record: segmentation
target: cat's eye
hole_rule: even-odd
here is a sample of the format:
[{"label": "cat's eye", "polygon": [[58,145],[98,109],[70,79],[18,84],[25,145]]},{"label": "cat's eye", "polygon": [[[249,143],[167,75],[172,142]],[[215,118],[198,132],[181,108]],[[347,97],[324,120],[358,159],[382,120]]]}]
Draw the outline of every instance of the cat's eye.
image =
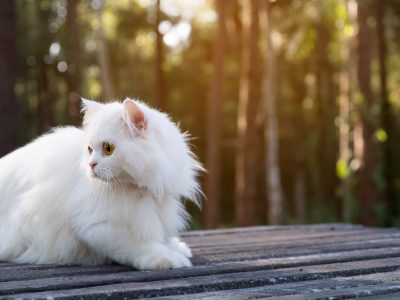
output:
[{"label": "cat's eye", "polygon": [[103,151],[105,155],[110,156],[114,151],[115,150],[115,146],[113,144],[109,143],[103,143]]},{"label": "cat's eye", "polygon": [[88,145],[88,150],[89,154],[92,154],[93,150],[93,148],[89,146]]}]

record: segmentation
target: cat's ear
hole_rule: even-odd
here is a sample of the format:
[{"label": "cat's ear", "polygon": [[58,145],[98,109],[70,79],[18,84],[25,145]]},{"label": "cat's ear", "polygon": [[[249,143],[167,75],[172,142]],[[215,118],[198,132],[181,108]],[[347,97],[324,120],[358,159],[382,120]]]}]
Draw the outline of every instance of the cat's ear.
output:
[{"label": "cat's ear", "polygon": [[83,122],[83,126],[86,126],[89,122],[90,124],[90,120],[95,113],[103,106],[103,104],[90,100],[82,98],[81,97],[82,102],[81,107],[81,111],[84,115]]},{"label": "cat's ear", "polygon": [[103,104],[90,100],[86,99],[81,97],[82,102],[81,109],[81,110],[84,114],[89,113],[94,113],[100,109],[103,105]]},{"label": "cat's ear", "polygon": [[[123,103],[124,109],[124,119],[128,126],[130,130],[134,129],[139,132],[143,131],[147,129],[147,119],[144,113],[140,108],[135,101],[134,101],[130,99],[126,99]],[[133,129],[132,127],[133,124]]]}]

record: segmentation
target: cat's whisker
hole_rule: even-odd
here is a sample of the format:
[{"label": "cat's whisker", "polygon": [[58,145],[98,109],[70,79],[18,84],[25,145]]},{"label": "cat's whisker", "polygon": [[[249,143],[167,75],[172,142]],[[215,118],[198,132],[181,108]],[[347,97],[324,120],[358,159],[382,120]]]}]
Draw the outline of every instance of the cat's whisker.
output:
[{"label": "cat's whisker", "polygon": [[[111,186],[111,197],[110,201],[111,205],[111,209],[114,209],[113,200],[119,198],[118,189],[117,189],[118,187],[114,178],[109,170],[105,170],[105,171],[107,178],[108,185]],[[111,212],[114,213],[114,211]]]},{"label": "cat's whisker", "polygon": [[[99,194],[98,198],[100,198],[104,204],[104,211],[109,214],[108,219],[109,221],[111,218],[111,216],[109,212],[109,209],[107,209],[108,204],[110,201],[109,197],[107,197],[108,191],[108,189],[106,185],[102,182],[101,181],[100,188],[97,190],[98,196]],[[105,180],[101,175],[100,180]],[[101,205],[99,205],[98,208],[101,209]],[[100,211],[100,214],[102,214],[102,211]]]},{"label": "cat's whisker", "polygon": [[99,201],[106,197],[101,197],[102,191],[101,193],[102,188],[103,190],[102,185],[98,185],[98,186],[95,191],[96,191],[95,194],[95,199],[97,206],[96,204],[96,209],[98,212],[98,214],[102,214],[100,213],[102,212],[101,205],[98,203],[102,201]]},{"label": "cat's whisker", "polygon": [[115,197],[116,195],[115,199],[118,199],[119,198],[118,187],[117,183],[115,182],[112,183],[113,187],[113,190]]},{"label": "cat's whisker", "polygon": [[[114,204],[113,206],[113,201],[110,199],[114,199],[113,194],[113,190],[111,187],[110,191],[111,193],[111,197],[108,197],[110,198],[105,201],[108,202],[108,208],[109,220],[112,220],[114,214],[113,210]],[[107,187],[109,186],[109,182],[107,177],[106,179]]]},{"label": "cat's whisker", "polygon": [[127,228],[129,219],[128,208],[128,202],[127,195],[125,189],[120,181],[116,178],[115,177],[115,181],[119,186],[123,194],[124,202],[124,208],[125,206],[124,213],[124,224]]},{"label": "cat's whisker", "polygon": [[106,185],[103,185],[103,189],[105,190],[104,194],[108,196],[104,197],[104,202],[106,207],[106,211],[108,215],[108,220],[111,220],[112,218],[112,203],[114,196],[113,187],[109,185],[108,178],[105,178]]}]

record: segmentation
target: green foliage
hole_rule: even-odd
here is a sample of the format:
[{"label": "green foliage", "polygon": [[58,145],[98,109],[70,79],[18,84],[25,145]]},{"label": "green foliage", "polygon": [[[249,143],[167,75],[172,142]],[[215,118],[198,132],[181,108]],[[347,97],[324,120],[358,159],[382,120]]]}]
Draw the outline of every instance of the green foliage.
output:
[{"label": "green foliage", "polygon": [[350,174],[351,171],[349,165],[343,159],[339,159],[337,162],[336,167],[336,173],[339,179],[343,180],[347,178]]}]

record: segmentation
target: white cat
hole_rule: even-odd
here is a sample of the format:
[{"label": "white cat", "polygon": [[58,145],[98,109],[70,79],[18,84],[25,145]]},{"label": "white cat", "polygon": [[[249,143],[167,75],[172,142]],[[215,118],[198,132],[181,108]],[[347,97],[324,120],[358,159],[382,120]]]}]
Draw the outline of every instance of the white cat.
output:
[{"label": "white cat", "polygon": [[175,236],[185,227],[188,216],[181,201],[183,198],[195,200],[200,188],[195,177],[202,168],[190,151],[186,137],[166,115],[137,101],[127,99],[122,103],[101,104],[93,101],[83,100],[84,121],[83,129],[72,127],[57,128],[51,133],[42,136],[25,146],[0,159],[0,260],[25,263],[62,263],[99,264],[114,261],[141,269],[163,269],[190,266],[191,250]]}]

